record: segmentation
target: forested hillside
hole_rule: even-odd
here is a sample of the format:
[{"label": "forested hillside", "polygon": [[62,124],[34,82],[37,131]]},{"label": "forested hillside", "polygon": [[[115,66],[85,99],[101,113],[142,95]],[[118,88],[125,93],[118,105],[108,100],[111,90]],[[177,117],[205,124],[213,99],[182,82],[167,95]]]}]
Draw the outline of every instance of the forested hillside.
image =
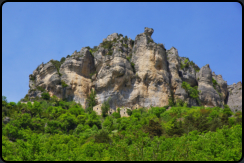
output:
[{"label": "forested hillside", "polygon": [[[111,115],[104,114],[98,115],[90,109],[84,109],[81,105],[74,102],[63,101],[54,96],[50,97],[48,93],[43,93],[42,98],[36,99],[33,104],[31,102],[21,103],[8,102],[6,97],[2,95],[2,158],[6,161],[38,161],[70,161],[109,160],[113,161],[124,160],[145,160],[149,161],[158,160],[169,161],[182,160],[213,161],[217,160],[226,161],[239,161],[242,156],[242,112],[233,113],[226,104],[223,109],[218,107],[208,108],[201,106],[197,106],[189,108],[184,102],[180,101],[172,104],[175,106],[153,107],[149,109],[141,108],[130,111],[128,110],[129,117],[121,117],[117,111]],[[109,106],[104,105],[104,110]],[[89,103],[93,102],[89,97]]]}]

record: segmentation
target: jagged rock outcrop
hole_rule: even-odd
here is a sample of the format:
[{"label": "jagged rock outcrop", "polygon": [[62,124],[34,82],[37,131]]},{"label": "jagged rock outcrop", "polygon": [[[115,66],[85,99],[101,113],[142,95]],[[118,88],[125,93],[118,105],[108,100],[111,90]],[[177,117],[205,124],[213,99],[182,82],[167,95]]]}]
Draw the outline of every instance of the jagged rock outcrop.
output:
[{"label": "jagged rock outcrop", "polygon": [[136,36],[135,43],[132,52],[133,52],[132,57],[132,61],[135,65],[136,80],[134,86],[134,92],[136,92],[133,97],[134,99],[138,99],[137,103],[141,106],[149,107],[150,105],[155,106],[163,106],[168,104],[168,98],[170,94],[170,84],[169,75],[168,71],[167,64],[166,50],[163,44],[158,44],[154,43],[151,37],[152,33],[153,33],[153,29],[145,28],[145,32]]},{"label": "jagged rock outcrop", "polygon": [[[30,86],[30,90],[28,92],[29,97],[32,98],[37,97],[35,96],[41,97],[41,91],[36,88],[40,87],[39,88],[55,89],[60,82],[60,79],[56,68],[49,60],[49,62],[45,64],[41,64],[41,65],[37,67],[37,69],[33,71],[33,74],[32,74],[28,77],[33,78],[35,79],[33,80],[30,79],[29,86]],[[58,91],[57,96],[60,97],[61,97]]]},{"label": "jagged rock outcrop", "polygon": [[[169,75],[167,71],[167,63],[165,49],[162,44],[158,45],[148,40],[152,41],[151,34],[154,31],[146,28],[144,33],[138,35],[135,40],[133,50],[132,47],[132,39],[127,40],[121,37],[121,38],[113,43],[113,52],[111,56],[106,56],[106,49],[102,48],[100,43],[98,51],[94,54],[96,70],[98,73],[94,82],[94,87],[97,92],[97,100],[99,104],[111,97],[110,104],[111,108],[115,109],[116,107],[127,106],[131,106],[138,104],[145,107],[167,105],[169,90]],[[118,37],[113,37],[112,41]],[[128,45],[123,47],[122,45]],[[132,49],[132,55],[130,52]]]},{"label": "jagged rock outcrop", "polygon": [[180,61],[178,53],[178,50],[176,48],[172,47],[171,49],[167,51],[167,57],[169,66],[170,77],[171,85],[171,89],[173,90],[175,97],[175,98],[179,98],[183,100],[185,100],[187,98],[187,94],[185,90],[181,87],[182,81],[181,77],[179,75],[180,65]]},{"label": "jagged rock outcrop", "polygon": [[[196,77],[196,70],[194,69],[198,68],[199,69],[197,65],[196,66],[194,62],[193,64],[195,65],[189,65],[183,68],[184,69],[179,69],[179,74],[183,82],[184,81],[188,83],[193,87],[198,85]],[[187,58],[183,57],[180,57],[180,60],[181,64],[184,63]]]},{"label": "jagged rock outcrop", "polygon": [[92,55],[87,48],[82,48],[80,52],[66,59],[62,65],[61,64],[60,70],[59,70],[62,75],[61,77],[61,81],[63,81],[69,86],[62,88],[60,86],[58,87],[62,89],[56,89],[62,92],[63,97],[61,98],[65,98],[68,100],[73,100],[77,102],[82,104],[85,108],[86,99],[91,89],[91,83],[90,74],[92,74],[95,70],[94,64],[94,60]]},{"label": "jagged rock outcrop", "polygon": [[191,64],[190,66],[187,60],[187,66],[182,66],[187,58],[183,57],[179,57],[178,52],[179,51],[175,48],[173,47],[169,50],[167,50],[167,56],[169,68],[171,85],[171,90],[173,90],[175,99],[181,99],[187,102],[188,104],[188,106],[197,106],[197,100],[190,97],[189,96],[185,90],[181,86],[183,81],[189,83],[192,87],[197,86],[196,74],[196,70],[195,69],[199,67],[192,62],[192,66]]},{"label": "jagged rock outcrop", "polygon": [[215,75],[214,71],[212,74],[212,78],[217,81],[216,90],[220,97],[222,105],[226,104],[227,95],[228,91],[227,86],[227,82],[223,80],[222,75]]},{"label": "jagged rock outcrop", "polygon": [[59,98],[76,101],[86,107],[86,100],[91,90],[95,88],[97,104],[101,104],[106,100],[110,98],[110,108],[115,109],[122,106],[132,108],[136,105],[143,107],[158,106],[163,106],[168,105],[169,97],[173,94],[174,99],[181,99],[188,102],[188,106],[194,106],[198,105],[197,99],[189,95],[189,92],[182,88],[182,83],[187,82],[191,87],[200,90],[199,99],[202,105],[213,107],[218,106],[223,107],[224,104],[229,104],[232,109],[241,110],[241,90],[239,85],[232,85],[227,87],[227,82],[223,80],[222,75],[214,75],[208,65],[204,66],[200,69],[196,64],[185,57],[179,57],[177,49],[173,47],[166,51],[164,45],[153,41],[152,36],[154,29],[146,27],[143,33],[137,35],[135,40],[125,37],[121,34],[113,33],[103,40],[103,42],[93,48],[87,47],[83,47],[79,52],[75,51],[71,56],[64,57],[59,61],[52,60],[45,64],[42,63],[29,77],[29,88],[28,95],[31,100],[36,97],[40,97],[44,89],[52,96],[55,95]]},{"label": "jagged rock outcrop", "polygon": [[227,104],[233,112],[240,111],[242,111],[242,83],[240,82],[236,83],[238,84],[233,83],[235,84],[229,85],[227,86],[228,90],[228,93]]},{"label": "jagged rock outcrop", "polygon": [[221,106],[221,100],[219,95],[217,91],[214,89],[212,81],[212,72],[209,66],[209,64],[207,64],[200,69],[198,77],[199,77],[198,86],[198,90],[200,91],[199,98],[202,104],[202,105],[210,107],[219,106]]},{"label": "jagged rock outcrop", "polygon": [[[87,94],[89,94],[91,85],[89,73],[90,74],[95,71],[94,60],[90,52],[86,49],[82,49],[81,52],[76,52],[70,57],[65,59],[64,63],[60,67],[59,73],[52,60],[45,64],[41,64],[37,69],[32,72],[34,73],[30,75],[30,78],[34,78],[36,80],[30,80],[29,84],[30,88],[28,94],[31,99],[37,96],[41,97],[42,91],[39,89],[41,88],[49,92],[50,96],[56,95],[59,98],[70,100],[73,100],[82,104],[85,108],[85,99],[87,98]],[[63,81],[69,86],[63,87],[61,81]]]}]

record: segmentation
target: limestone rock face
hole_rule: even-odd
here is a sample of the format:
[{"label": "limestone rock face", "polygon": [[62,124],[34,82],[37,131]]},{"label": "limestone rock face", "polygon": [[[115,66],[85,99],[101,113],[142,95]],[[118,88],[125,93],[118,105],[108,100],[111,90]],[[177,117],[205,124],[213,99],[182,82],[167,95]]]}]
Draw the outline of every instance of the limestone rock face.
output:
[{"label": "limestone rock face", "polygon": [[91,74],[95,71],[93,55],[92,57],[91,53],[87,50],[89,49],[83,49],[80,54],[67,58],[63,64],[61,66],[59,71],[62,74],[61,79],[63,81],[68,85],[67,87],[63,88],[62,87],[56,88],[56,90],[62,92],[63,97],[61,98],[65,98],[72,101],[73,100],[76,102],[81,103],[85,108],[85,101],[90,91],[91,87],[91,83],[90,74]]},{"label": "limestone rock face", "polygon": [[144,32],[145,34],[151,37],[152,33],[153,35],[154,30],[151,28],[145,27]]},{"label": "limestone rock face", "polygon": [[118,34],[116,33],[114,33],[110,35],[105,39],[103,40],[105,41],[113,41],[113,40],[118,38]]},{"label": "limestone rock face", "polygon": [[[183,69],[180,69],[179,72],[180,76],[183,82],[184,81],[188,83],[193,87],[198,85],[196,78],[196,72],[194,67],[199,67],[196,65],[189,65],[189,66]],[[180,62],[185,62],[183,61],[187,58],[183,57],[180,57]]]},{"label": "limestone rock face", "polygon": [[197,65],[190,65],[186,67],[182,68],[181,69],[181,64],[184,63],[184,62],[186,58],[184,57],[179,57],[178,52],[179,51],[175,48],[173,47],[169,50],[167,50],[167,57],[169,70],[170,74],[171,86],[171,90],[173,90],[175,99],[181,99],[185,101],[187,101],[189,107],[192,106],[196,106],[198,105],[196,99],[192,99],[181,86],[183,81],[187,82],[188,83],[193,87],[198,85],[196,78],[196,74],[195,67],[199,68],[198,67]]},{"label": "limestone rock face", "polygon": [[[60,67],[59,73],[63,75],[61,76],[59,75],[57,69],[51,61],[44,65],[40,65],[30,76],[35,78],[35,80],[30,80],[29,88],[28,94],[31,99],[37,96],[41,97],[42,92],[36,88],[40,87],[49,92],[50,96],[56,95],[59,98],[63,99],[65,98],[69,100],[73,100],[80,103],[85,107],[85,100],[90,90],[91,84],[91,80],[89,74],[93,73],[95,70],[94,64],[94,60],[90,52],[86,49],[82,49],[81,52],[75,52],[71,57],[67,58],[63,64]],[[68,86],[63,88],[60,81],[64,81]]]},{"label": "limestone rock face", "polygon": [[217,92],[214,88],[212,82],[212,72],[208,64],[207,64],[200,69],[199,74],[198,89],[200,92],[199,98],[202,104],[202,105],[210,107],[219,106],[221,106],[221,100],[218,93]]},{"label": "limestone rock face", "polygon": [[32,77],[36,80],[30,80],[29,85],[30,88],[28,92],[29,97],[32,98],[37,97],[35,96],[41,97],[41,91],[36,88],[39,87],[40,87],[47,90],[49,89],[53,89],[60,83],[60,79],[56,68],[51,62],[49,62],[45,64],[41,64],[41,65],[37,67],[37,69],[32,72],[34,73],[29,76],[30,78]]},{"label": "limestone rock face", "polygon": [[157,44],[152,41],[151,35],[154,29],[145,28],[145,32],[136,36],[135,43],[132,52],[132,61],[135,65],[135,69],[136,77],[135,83],[131,83],[134,85],[134,90],[132,94],[132,99],[137,100],[138,105],[146,107],[153,106],[163,106],[168,104],[168,97],[170,94],[170,83],[168,70],[167,65],[166,50],[162,44]]},{"label": "limestone rock face", "polygon": [[224,81],[222,77],[222,75],[216,75],[213,71],[212,75],[213,79],[214,79],[216,80],[218,84],[216,86],[216,90],[220,96],[222,105],[226,104],[227,95],[228,91],[227,86],[227,81]]},{"label": "limestone rock face", "polygon": [[[130,39],[121,38],[113,44],[113,53],[111,56],[105,55],[107,49],[103,49],[99,44],[99,50],[94,54],[96,71],[98,72],[94,83],[94,87],[97,92],[97,100],[99,104],[111,97],[110,104],[111,108],[115,109],[116,107],[127,106],[129,107],[135,104],[139,104],[140,106],[149,107],[150,105],[154,106],[158,106],[167,105],[168,101],[169,87],[169,75],[167,71],[167,62],[166,58],[165,49],[162,44],[158,45],[152,42],[149,43],[148,40],[152,40],[151,35],[153,30],[149,29],[144,29],[148,33],[144,32],[136,37],[135,42],[133,49],[132,48],[132,40]],[[120,44],[122,41],[122,45],[126,45],[124,49]],[[132,56],[131,61],[127,58]],[[133,63],[135,64],[133,70]],[[129,53],[132,51],[132,54]]]},{"label": "limestone rock face", "polygon": [[176,100],[178,98],[184,100],[188,97],[186,96],[188,96],[185,90],[181,87],[182,81],[182,80],[179,73],[180,65],[180,61],[178,53],[178,50],[176,48],[172,47],[171,49],[167,51],[167,55],[169,71],[171,84],[171,89],[173,90],[175,97]]},{"label": "limestone rock face", "polygon": [[242,111],[242,83],[240,82],[236,83],[238,84],[233,83],[235,84],[229,85],[227,86],[228,90],[228,93],[227,104],[233,112],[240,111]]},{"label": "limestone rock face", "polygon": [[[121,34],[113,33],[103,40],[103,42],[93,48],[83,47],[79,52],[75,51],[72,55],[66,58],[62,58],[60,62],[52,60],[47,63],[39,65],[29,77],[29,89],[28,94],[30,99],[37,97],[41,97],[43,90],[47,91],[52,96],[54,95],[62,99],[73,100],[81,104],[84,108],[87,106],[86,100],[92,88],[96,91],[96,95],[97,105],[101,105],[106,100],[110,99],[110,107],[114,110],[118,107],[123,107],[134,108],[134,106],[146,107],[155,106],[163,106],[168,105],[168,100],[172,93],[175,99],[181,99],[187,102],[189,106],[198,106],[197,100],[190,97],[186,90],[181,87],[182,82],[188,82],[192,88],[197,86],[200,92],[199,99],[203,105],[212,107],[217,106],[223,107],[224,104],[228,104],[232,110],[241,110],[242,94],[241,96],[242,87],[241,83],[231,85],[227,87],[227,82],[223,80],[222,75],[216,75],[211,70],[209,65],[203,66],[198,73],[199,68],[195,63],[184,57],[180,57],[177,49],[173,47],[166,51],[164,45],[153,41],[152,36],[154,29],[146,27],[143,33],[137,35],[135,40],[125,37]],[[212,78],[218,83],[213,86]]]}]

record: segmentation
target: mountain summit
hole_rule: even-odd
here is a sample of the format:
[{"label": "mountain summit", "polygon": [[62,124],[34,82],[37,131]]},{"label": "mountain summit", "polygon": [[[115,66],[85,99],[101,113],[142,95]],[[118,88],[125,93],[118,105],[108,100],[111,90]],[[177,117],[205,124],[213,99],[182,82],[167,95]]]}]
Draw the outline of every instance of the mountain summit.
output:
[{"label": "mountain summit", "polygon": [[146,27],[143,33],[137,35],[135,40],[123,36],[122,34],[114,33],[110,35],[101,43],[93,48],[87,47],[83,47],[79,52],[75,51],[71,56],[63,57],[60,61],[50,60],[48,63],[39,65],[29,76],[29,86],[30,88],[26,97],[30,100],[40,96],[45,89],[51,96],[55,95],[59,98],[69,100],[73,100],[79,103],[84,107],[88,105],[86,99],[93,88],[96,92],[97,106],[110,98],[110,107],[114,110],[118,107],[132,107],[136,105],[141,107],[160,106],[171,105],[176,102],[187,102],[187,106],[194,106],[201,105],[211,107],[217,106],[222,107],[227,103],[232,111],[242,110],[242,82],[228,86],[226,81],[224,81],[221,75],[215,75],[208,64],[200,68],[192,61],[187,58],[179,56],[177,49],[173,47],[167,51],[163,44],[155,43],[151,37],[155,30]]}]

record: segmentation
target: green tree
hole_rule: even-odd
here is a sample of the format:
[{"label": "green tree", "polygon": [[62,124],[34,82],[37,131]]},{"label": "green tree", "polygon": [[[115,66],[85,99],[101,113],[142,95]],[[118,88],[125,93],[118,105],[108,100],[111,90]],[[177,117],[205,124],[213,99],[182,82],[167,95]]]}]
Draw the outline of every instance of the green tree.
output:
[{"label": "green tree", "polygon": [[199,92],[197,86],[193,87],[189,86],[191,85],[189,84],[188,83],[183,81],[181,86],[184,90],[185,88],[186,93],[188,93],[188,94],[191,98],[196,99],[199,105],[200,105],[199,94]]},{"label": "green tree", "polygon": [[99,133],[95,135],[95,143],[110,143],[111,141],[110,136],[109,138],[109,134],[106,130],[102,130],[100,131],[99,132]]},{"label": "green tree", "polygon": [[107,116],[104,121],[102,125],[103,127],[103,129],[107,129],[109,132],[111,130],[113,123],[112,125],[113,122],[111,117],[109,116]]},{"label": "green tree", "polygon": [[161,125],[159,123],[152,120],[151,121],[150,119],[149,124],[148,126],[144,126],[144,128],[145,132],[150,134],[151,137],[156,136],[161,136],[163,133],[163,129]]},{"label": "green tree", "polygon": [[48,92],[45,92],[41,94],[42,98],[45,100],[49,100],[50,98],[50,96]]},{"label": "green tree", "polygon": [[7,97],[6,96],[2,96],[2,103],[3,101],[7,103],[9,103],[7,101]]},{"label": "green tree", "polygon": [[9,105],[13,106],[12,107],[16,106],[16,103],[14,102],[9,102]]},{"label": "green tree", "polygon": [[65,60],[67,58],[63,57],[62,57],[60,61],[60,64],[62,64]]},{"label": "green tree", "polygon": [[217,84],[218,85],[217,81],[213,78],[212,77],[212,81],[214,89],[216,89]]},{"label": "green tree", "polygon": [[64,88],[68,86],[65,82],[66,81],[61,80],[61,84],[63,88]]},{"label": "green tree", "polygon": [[126,111],[129,116],[133,115],[132,114],[132,111],[130,109],[126,109],[128,110]]},{"label": "green tree", "polygon": [[84,114],[84,109],[81,107],[77,107],[79,106],[75,107],[69,108],[70,113],[76,116],[77,117],[79,115]]},{"label": "green tree", "polygon": [[170,90],[170,95],[168,99],[168,105],[172,107],[173,106],[175,105],[173,92],[171,91]]},{"label": "green tree", "polygon": [[166,111],[166,108],[162,107],[152,107],[152,113],[158,117],[159,119],[160,115],[161,114]]},{"label": "green tree", "polygon": [[91,114],[89,114],[87,121],[84,123],[87,124],[91,127],[94,125],[96,125],[100,130],[101,128],[101,121],[100,121],[98,116],[97,115],[95,111],[92,111]]},{"label": "green tree", "polygon": [[227,114],[229,118],[232,114],[233,114],[231,110],[228,105],[224,105],[224,108],[223,113]]},{"label": "green tree", "polygon": [[61,123],[62,121],[61,127],[62,125],[63,130],[67,132],[72,129],[76,129],[75,128],[77,124],[77,120],[75,116],[69,113],[65,113],[65,114],[60,115],[60,117],[58,118]]},{"label": "green tree", "polygon": [[95,101],[96,94],[95,90],[92,89],[91,92],[86,101],[88,102],[88,108],[85,110],[89,113],[91,113],[93,109],[93,108],[96,104],[96,99]]},{"label": "green tree", "polygon": [[109,104],[110,98],[109,99],[103,102],[101,107],[102,111],[102,116],[105,117],[107,116],[110,106]]},{"label": "green tree", "polygon": [[121,116],[119,112],[113,112],[112,115],[113,117],[117,119],[117,118],[121,118]]},{"label": "green tree", "polygon": [[39,102],[35,101],[31,110],[32,114],[34,115],[38,115],[39,114],[40,115],[42,111],[41,104]]},{"label": "green tree", "polygon": [[79,124],[84,124],[85,123],[87,118],[87,114],[83,115],[78,115],[77,118]]},{"label": "green tree", "polygon": [[62,124],[60,122],[56,120],[52,120],[47,122],[47,126],[45,127],[45,131],[46,133],[55,134],[56,132],[56,134],[60,133]]},{"label": "green tree", "polygon": [[20,119],[18,119],[18,123],[21,127],[25,129],[31,126],[31,118],[30,114],[26,113],[25,113],[21,115]]},{"label": "green tree", "polygon": [[14,121],[10,121],[2,130],[4,136],[5,134],[10,140],[15,141],[17,140],[15,139],[19,139],[23,138],[23,136],[20,131],[20,123],[16,120],[12,120]]}]

